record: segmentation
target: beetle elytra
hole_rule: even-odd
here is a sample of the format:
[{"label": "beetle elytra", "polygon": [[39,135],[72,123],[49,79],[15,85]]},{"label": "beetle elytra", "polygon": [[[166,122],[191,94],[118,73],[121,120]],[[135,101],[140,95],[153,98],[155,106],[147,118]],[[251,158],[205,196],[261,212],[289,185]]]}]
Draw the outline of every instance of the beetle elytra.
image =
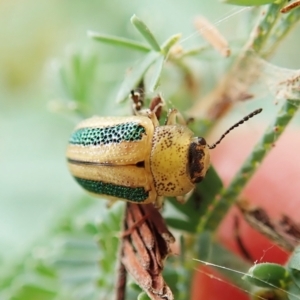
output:
[{"label": "beetle elytra", "polygon": [[146,115],[122,117],[94,117],[83,121],[76,127],[69,140],[67,151],[67,158],[70,171],[78,183],[89,192],[97,196],[102,196],[111,200],[123,200],[141,204],[154,203],[157,207],[161,206],[164,196],[176,197],[180,199],[194,188],[195,183],[200,182],[205,176],[210,164],[210,155],[209,150],[214,148],[224,137],[229,131],[261,112],[261,109],[255,111],[231,127],[212,147],[207,144],[204,138],[194,136],[193,132],[185,125],[176,123],[177,110],[173,109],[169,111],[165,125],[160,126],[155,114],[148,110]]}]

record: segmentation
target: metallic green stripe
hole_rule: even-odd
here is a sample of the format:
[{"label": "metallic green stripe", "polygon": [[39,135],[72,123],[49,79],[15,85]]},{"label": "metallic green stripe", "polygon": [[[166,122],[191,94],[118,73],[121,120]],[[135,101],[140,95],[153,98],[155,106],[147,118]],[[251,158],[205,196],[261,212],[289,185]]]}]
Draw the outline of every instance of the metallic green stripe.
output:
[{"label": "metallic green stripe", "polygon": [[[84,161],[68,158],[67,157],[67,162],[71,164],[78,165],[82,165],[82,166],[86,165],[97,166],[112,166],[115,164],[109,163],[101,163],[90,161]],[[142,168],[144,166],[142,163]],[[140,164],[137,166],[141,165],[141,162]]]},{"label": "metallic green stripe", "polygon": [[85,189],[90,192],[97,194],[101,194],[115,197],[135,202],[144,202],[149,196],[149,192],[145,191],[145,189],[141,187],[129,187],[116,185],[99,181],[84,179],[76,177],[74,177],[77,182]]},{"label": "metallic green stripe", "polygon": [[69,143],[77,145],[89,146],[94,145],[94,146],[112,143],[120,143],[124,141],[136,141],[141,140],[143,135],[146,131],[144,127],[139,124],[135,122],[130,122],[126,123],[120,124],[113,126],[101,128],[95,128],[91,127],[81,128],[77,130],[72,134],[70,138]]}]

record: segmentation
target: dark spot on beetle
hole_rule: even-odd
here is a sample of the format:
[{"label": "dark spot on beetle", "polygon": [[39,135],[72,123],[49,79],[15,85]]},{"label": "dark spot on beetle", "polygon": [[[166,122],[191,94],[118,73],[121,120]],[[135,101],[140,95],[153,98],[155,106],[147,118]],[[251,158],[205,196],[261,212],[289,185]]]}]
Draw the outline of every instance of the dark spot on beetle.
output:
[{"label": "dark spot on beetle", "polygon": [[167,148],[171,147],[173,143],[171,139],[167,138],[169,139],[165,139],[164,143],[166,147]]},{"label": "dark spot on beetle", "polygon": [[139,162],[135,165],[139,168],[145,168],[145,162],[143,161]]},{"label": "dark spot on beetle", "polygon": [[198,137],[198,143],[201,145],[206,146],[207,144],[205,139],[201,137]]},{"label": "dark spot on beetle", "polygon": [[180,176],[184,176],[185,175],[185,171],[181,171],[179,174]]},{"label": "dark spot on beetle", "polygon": [[203,180],[202,172],[204,167],[202,161],[205,155],[203,150],[203,146],[202,145],[195,142],[192,142],[190,145],[188,155],[188,169],[191,180],[193,183],[197,183]]},{"label": "dark spot on beetle", "polygon": [[167,190],[170,191],[170,190],[173,191],[175,190],[175,184],[171,182],[169,182],[165,185],[168,187]]},{"label": "dark spot on beetle", "polygon": [[203,176],[199,176],[193,180],[192,181],[193,183],[197,183],[201,182],[204,178]]},{"label": "dark spot on beetle", "polygon": [[164,189],[165,186],[164,183],[158,183],[157,186],[158,189]]}]

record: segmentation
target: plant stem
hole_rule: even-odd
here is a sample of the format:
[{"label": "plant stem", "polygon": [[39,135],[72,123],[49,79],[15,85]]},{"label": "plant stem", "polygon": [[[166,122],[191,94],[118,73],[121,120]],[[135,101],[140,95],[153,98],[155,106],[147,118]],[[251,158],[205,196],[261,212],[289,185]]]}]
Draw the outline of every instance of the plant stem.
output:
[{"label": "plant stem", "polygon": [[232,204],[234,204],[246,184],[250,179],[259,166],[262,161],[273,147],[275,143],[278,139],[299,108],[300,104],[300,100],[286,100],[284,103],[275,120],[268,128],[262,138],[254,148],[253,151],[238,172],[227,189],[223,188],[218,196],[216,196],[211,205],[209,210],[200,222],[197,228],[198,232],[203,232],[203,230],[215,231]]}]

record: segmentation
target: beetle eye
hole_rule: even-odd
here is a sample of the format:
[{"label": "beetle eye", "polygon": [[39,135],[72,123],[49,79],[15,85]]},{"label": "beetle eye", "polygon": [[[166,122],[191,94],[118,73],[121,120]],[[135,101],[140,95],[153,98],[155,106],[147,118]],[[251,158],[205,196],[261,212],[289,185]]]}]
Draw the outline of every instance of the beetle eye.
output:
[{"label": "beetle eye", "polygon": [[204,138],[200,137],[198,137],[198,143],[204,146],[207,145],[206,140]]}]

